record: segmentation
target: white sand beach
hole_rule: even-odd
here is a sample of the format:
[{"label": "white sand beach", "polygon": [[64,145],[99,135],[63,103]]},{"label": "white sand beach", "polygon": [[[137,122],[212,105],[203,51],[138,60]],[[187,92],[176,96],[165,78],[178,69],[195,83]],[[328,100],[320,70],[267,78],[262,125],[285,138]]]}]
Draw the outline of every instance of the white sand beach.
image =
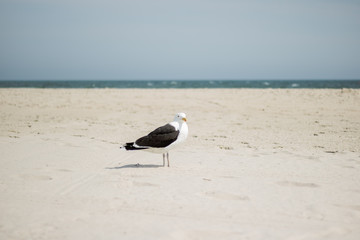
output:
[{"label": "white sand beach", "polygon": [[[56,240],[79,239],[265,239],[317,239],[360,239],[360,90],[346,89],[290,89],[179,89],[175,90],[107,89],[0,89],[0,239],[52,239]],[[119,149],[122,144],[136,139],[170,121],[176,112],[186,112],[190,134],[184,145],[170,152],[171,167],[162,167],[162,155],[138,151],[129,152]]]}]

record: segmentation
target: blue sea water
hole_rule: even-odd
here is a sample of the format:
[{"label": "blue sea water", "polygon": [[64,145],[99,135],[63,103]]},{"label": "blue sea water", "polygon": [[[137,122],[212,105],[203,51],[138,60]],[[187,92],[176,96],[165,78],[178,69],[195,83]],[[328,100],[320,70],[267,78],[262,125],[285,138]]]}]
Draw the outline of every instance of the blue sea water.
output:
[{"label": "blue sea water", "polygon": [[135,80],[129,81],[123,80],[117,81],[111,80],[107,81],[103,80],[93,80],[89,81],[83,80],[66,81],[62,80],[58,81],[50,80],[52,81],[38,81],[34,80],[28,81],[6,81],[2,80],[0,83],[0,88],[150,88],[148,89],[160,88],[230,88],[285,88],[289,89],[294,88],[328,88],[332,89],[351,88],[360,88],[360,80],[181,80],[171,81],[149,80]]}]

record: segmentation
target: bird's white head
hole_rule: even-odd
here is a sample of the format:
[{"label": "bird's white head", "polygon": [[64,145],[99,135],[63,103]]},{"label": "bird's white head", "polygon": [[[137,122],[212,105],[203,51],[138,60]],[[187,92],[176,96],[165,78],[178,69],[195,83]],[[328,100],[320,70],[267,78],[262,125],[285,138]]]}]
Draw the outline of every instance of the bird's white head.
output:
[{"label": "bird's white head", "polygon": [[179,123],[184,122],[185,122],[187,121],[186,116],[186,114],[184,113],[177,113],[174,118],[174,121],[181,122]]}]

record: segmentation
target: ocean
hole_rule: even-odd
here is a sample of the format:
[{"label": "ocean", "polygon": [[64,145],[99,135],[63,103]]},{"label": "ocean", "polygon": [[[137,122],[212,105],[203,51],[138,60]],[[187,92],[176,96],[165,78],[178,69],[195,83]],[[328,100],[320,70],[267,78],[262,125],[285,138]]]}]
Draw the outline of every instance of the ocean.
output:
[{"label": "ocean", "polygon": [[26,81],[6,81],[2,80],[0,83],[0,88],[138,88],[151,89],[174,88],[241,88],[283,88],[287,89],[298,88],[327,88],[332,89],[353,88],[360,89],[360,80],[178,80],[174,81],[150,80],[134,80],[130,81],[124,80],[90,80],[92,81],[84,80],[75,80],[71,81],[59,80],[40,81],[36,80]]}]

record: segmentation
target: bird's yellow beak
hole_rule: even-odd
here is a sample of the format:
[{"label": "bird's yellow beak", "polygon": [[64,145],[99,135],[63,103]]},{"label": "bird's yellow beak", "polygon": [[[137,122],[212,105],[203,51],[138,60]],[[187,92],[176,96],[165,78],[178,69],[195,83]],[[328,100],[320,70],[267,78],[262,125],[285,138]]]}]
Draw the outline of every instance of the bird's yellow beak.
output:
[{"label": "bird's yellow beak", "polygon": [[182,118],[182,120],[186,122],[188,120],[186,118]]}]

